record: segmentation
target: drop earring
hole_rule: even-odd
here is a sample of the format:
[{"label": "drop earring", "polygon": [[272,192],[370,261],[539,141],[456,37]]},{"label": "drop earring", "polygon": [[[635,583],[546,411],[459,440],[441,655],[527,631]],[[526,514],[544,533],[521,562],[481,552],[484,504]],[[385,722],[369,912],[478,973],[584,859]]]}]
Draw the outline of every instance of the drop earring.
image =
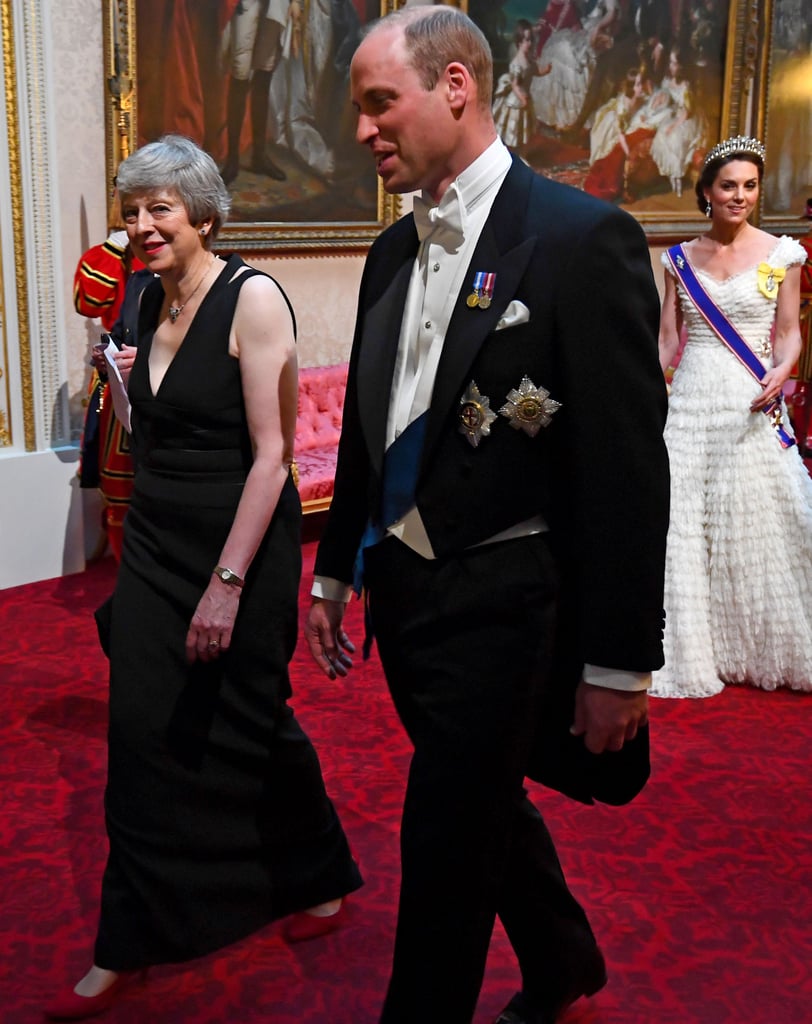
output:
[{"label": "drop earring", "polygon": [[710,201],[706,199],[705,214],[706,217],[709,218],[712,216],[712,205]]},{"label": "drop earring", "polygon": [[205,236],[206,234],[206,230],[205,228],[201,228],[199,232],[201,236]]}]

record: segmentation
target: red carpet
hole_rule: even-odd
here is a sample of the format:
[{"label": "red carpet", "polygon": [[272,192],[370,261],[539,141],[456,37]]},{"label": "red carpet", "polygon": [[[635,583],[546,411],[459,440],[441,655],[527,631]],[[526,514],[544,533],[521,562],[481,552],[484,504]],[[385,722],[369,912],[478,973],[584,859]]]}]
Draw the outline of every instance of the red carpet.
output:
[{"label": "red carpet", "polygon": [[[610,965],[610,984],[594,1000],[577,1003],[565,1017],[566,1024],[792,1024],[812,1020],[812,697],[732,689],[706,701],[654,702],[654,777],[642,796],[627,809],[585,808],[537,788],[533,793],[546,813],[573,888],[586,903]],[[2,829],[3,888],[0,917],[0,1018],[6,1024],[31,1024],[59,981],[77,978],[87,966],[95,926],[99,881],[105,854],[102,813],[105,754],[105,660],[96,645],[91,610],[108,594],[115,569],[108,560],[80,575],[0,592],[0,670],[4,712],[0,725],[0,771],[4,809]],[[389,703],[376,659],[356,669],[350,683],[331,684],[313,671],[303,648],[294,661],[295,705],[321,756],[327,782],[366,876],[347,929],[325,939],[288,949],[275,927],[192,966],[158,969],[103,1019],[114,1024],[376,1024],[391,955],[398,872],[398,820],[408,749]],[[497,930],[476,1024],[489,1022],[517,987],[517,972],[503,935]],[[360,640],[358,616],[354,606],[351,632]],[[306,567],[312,565],[313,544],[305,545]]]}]

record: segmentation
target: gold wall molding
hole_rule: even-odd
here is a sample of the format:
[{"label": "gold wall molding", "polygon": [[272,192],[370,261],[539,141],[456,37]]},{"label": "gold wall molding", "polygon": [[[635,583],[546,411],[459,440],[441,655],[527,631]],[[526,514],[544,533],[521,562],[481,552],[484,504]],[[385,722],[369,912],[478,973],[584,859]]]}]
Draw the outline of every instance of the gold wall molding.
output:
[{"label": "gold wall molding", "polygon": [[64,350],[64,314],[61,293],[61,267],[56,258],[56,248],[60,235],[56,192],[59,170],[55,155],[54,131],[49,116],[53,106],[49,72],[53,64],[49,50],[50,34],[44,14],[50,7],[48,0],[15,3],[15,15],[19,20],[16,36],[18,42],[17,63],[20,88],[19,107],[22,132],[23,204],[26,249],[29,255],[28,262],[18,262],[17,266],[24,267],[28,277],[27,316],[31,341],[32,375],[35,382],[34,409],[37,449],[59,447],[70,443],[66,356]]},{"label": "gold wall molding", "polygon": [[[0,0],[0,20],[2,36],[5,109],[7,136],[9,185],[11,201],[11,224],[7,226],[12,231],[15,265],[21,267],[27,266],[24,236],[22,192],[22,175],[19,139],[17,72],[14,38],[14,20],[11,0]],[[31,348],[27,314],[27,289],[24,274],[17,279],[16,295],[18,334],[17,343],[23,416],[24,448],[29,451],[36,449],[33,378],[31,364]],[[3,328],[4,366],[9,367],[6,306],[3,294]],[[5,448],[13,444],[12,426],[6,419],[0,444]],[[10,390],[12,383],[7,373],[3,382],[7,405],[10,412]]]},{"label": "gold wall molding", "polygon": [[62,266],[57,256],[60,234],[56,191],[58,175],[50,116],[54,100],[49,74],[52,65],[49,26],[45,16],[50,6],[47,0],[0,0],[4,64],[4,85],[9,154],[8,171],[11,206],[11,247],[15,258],[13,267],[18,336],[8,340],[18,351],[19,378],[8,381],[9,389],[18,389],[22,413],[23,439],[14,438],[14,446],[32,452],[70,444],[70,429],[65,346],[64,305],[61,294]]}]

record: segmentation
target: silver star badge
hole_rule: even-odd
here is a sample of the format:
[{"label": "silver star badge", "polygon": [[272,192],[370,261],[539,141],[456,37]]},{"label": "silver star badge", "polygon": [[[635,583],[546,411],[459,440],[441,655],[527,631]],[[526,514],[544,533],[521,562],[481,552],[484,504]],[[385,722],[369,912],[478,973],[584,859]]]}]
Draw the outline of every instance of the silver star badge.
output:
[{"label": "silver star badge", "polygon": [[483,436],[490,435],[490,426],[496,419],[496,414],[490,409],[490,398],[481,395],[475,382],[471,381],[460,400],[460,410],[459,415],[460,425],[459,430],[473,447],[477,447]]},{"label": "silver star badge", "polygon": [[550,398],[549,392],[542,387],[537,388],[528,377],[524,376],[518,389],[513,389],[508,393],[507,402],[498,412],[507,418],[514,429],[523,430],[531,437],[535,437],[542,426],[547,426],[551,421],[552,416],[560,407],[560,403]]}]

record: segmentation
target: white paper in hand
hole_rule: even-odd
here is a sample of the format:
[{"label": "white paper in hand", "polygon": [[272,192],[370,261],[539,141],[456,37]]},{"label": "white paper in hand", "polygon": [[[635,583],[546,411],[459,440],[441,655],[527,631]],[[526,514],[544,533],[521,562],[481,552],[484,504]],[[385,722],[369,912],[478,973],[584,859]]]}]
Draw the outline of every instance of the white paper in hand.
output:
[{"label": "white paper in hand", "polygon": [[127,432],[131,434],[131,407],[125,385],[114,356],[119,350],[111,337],[104,352],[106,361],[108,365],[108,381],[113,402],[114,411],[117,418]]}]

